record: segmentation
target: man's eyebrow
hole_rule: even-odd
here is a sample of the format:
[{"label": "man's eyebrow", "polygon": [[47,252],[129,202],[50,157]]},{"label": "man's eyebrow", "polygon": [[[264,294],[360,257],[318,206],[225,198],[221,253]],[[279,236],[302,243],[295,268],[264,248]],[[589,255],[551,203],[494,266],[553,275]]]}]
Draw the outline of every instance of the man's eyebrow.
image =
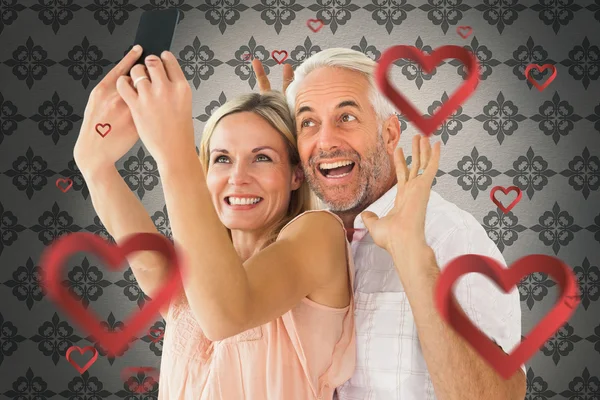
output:
[{"label": "man's eyebrow", "polygon": [[355,107],[361,110],[360,106],[354,101],[352,100],[345,100],[347,101],[342,101],[342,102],[338,104],[337,109],[342,108],[348,106]]},{"label": "man's eyebrow", "polygon": [[[361,110],[361,107],[355,101],[351,100],[346,100],[339,103],[336,108],[340,109],[341,108],[349,106],[357,108],[359,110]],[[312,112],[313,110],[311,107],[307,106],[304,106],[300,107],[296,114],[296,116],[297,116],[304,112]]]}]

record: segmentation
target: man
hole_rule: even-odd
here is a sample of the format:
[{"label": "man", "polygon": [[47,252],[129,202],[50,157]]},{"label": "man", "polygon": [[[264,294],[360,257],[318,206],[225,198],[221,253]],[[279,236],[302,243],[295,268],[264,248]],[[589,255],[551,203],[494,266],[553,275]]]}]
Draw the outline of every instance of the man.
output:
[{"label": "man", "polygon": [[[474,217],[431,190],[426,206],[424,235],[427,247],[422,254],[395,263],[392,255],[374,243],[367,227],[393,209],[397,190],[397,181],[393,158],[401,133],[394,107],[378,92],[372,79],[376,63],[360,52],[340,47],[319,52],[306,60],[292,73],[289,64],[284,71],[284,90],[298,130],[298,145],[305,175],[313,191],[325,205],[344,221],[352,246],[356,272],[354,291],[356,310],[357,348],[357,366],[353,377],[337,391],[339,399],[402,400],[523,399],[526,394],[525,366],[506,381],[499,376],[439,315],[434,307],[433,292],[440,268],[459,255],[473,253],[491,257],[506,265],[500,252]],[[460,278],[454,289],[455,297],[462,309],[478,327],[508,353],[520,342],[521,330],[520,300],[516,288],[508,295],[500,291],[492,281],[478,274],[469,274]],[[270,85],[259,61],[253,62],[261,90],[270,90]],[[430,249],[435,257],[426,257]]]}]

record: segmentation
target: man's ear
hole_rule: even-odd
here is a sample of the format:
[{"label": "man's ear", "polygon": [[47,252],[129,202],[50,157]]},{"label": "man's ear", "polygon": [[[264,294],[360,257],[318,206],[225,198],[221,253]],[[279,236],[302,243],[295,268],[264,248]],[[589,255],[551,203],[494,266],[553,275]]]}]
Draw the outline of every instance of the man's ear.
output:
[{"label": "man's ear", "polygon": [[396,114],[394,113],[385,121],[382,130],[382,136],[387,150],[390,155],[392,155],[397,147],[398,143],[400,139],[401,132],[401,128],[400,123]]},{"label": "man's ear", "polygon": [[296,190],[300,188],[300,187],[304,181],[305,177],[302,167],[299,165],[295,166],[293,166],[292,181],[292,190]]}]

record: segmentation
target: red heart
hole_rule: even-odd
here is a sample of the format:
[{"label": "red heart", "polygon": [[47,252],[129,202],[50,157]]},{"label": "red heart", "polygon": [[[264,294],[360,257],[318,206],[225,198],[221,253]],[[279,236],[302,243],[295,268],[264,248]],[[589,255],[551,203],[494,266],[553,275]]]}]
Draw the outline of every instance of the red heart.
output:
[{"label": "red heart", "polygon": [[[543,91],[555,78],[557,74],[557,71],[555,66],[551,64],[545,64],[541,66],[537,64],[529,64],[526,68],[524,73],[528,81],[532,83],[539,91]],[[553,71],[549,78],[544,83],[540,85],[540,84],[528,74],[533,67],[541,72],[547,69],[551,69]]]},{"label": "red heart", "polygon": [[[87,346],[83,348],[83,349],[77,346],[72,346],[67,349],[66,354],[66,358],[77,370],[81,374],[88,370],[91,365],[96,361],[98,357],[98,353],[97,349],[93,346]],[[71,357],[71,353],[77,349],[82,356],[84,352],[88,351],[92,351],[93,355],[91,359],[81,368]]]},{"label": "red heart", "polygon": [[[566,298],[578,292],[578,285],[572,270],[558,258],[540,254],[528,255],[517,260],[508,268],[504,268],[499,262],[492,258],[475,254],[466,254],[455,258],[443,269],[436,284],[435,295],[436,308],[444,320],[456,330],[504,379],[508,379],[528,360],[534,355],[545,342],[550,337],[569,319],[573,312],[573,307],[567,304]],[[452,285],[460,276],[474,272],[481,273],[492,279],[507,294],[511,288],[515,287],[524,276],[537,272],[547,273],[553,277],[561,289],[560,297],[553,309],[548,313],[519,345],[508,355],[474,325],[468,317],[463,313],[452,294]]]},{"label": "red heart", "polygon": [[[73,180],[70,178],[58,178],[56,182],[56,187],[60,189],[63,193],[65,193],[71,188],[73,184]],[[61,183],[66,183],[64,182],[68,182],[68,184],[66,188],[64,188],[58,184]]]},{"label": "red heart", "polygon": [[[91,233],[74,233],[60,237],[44,250],[41,257],[42,273],[42,287],[53,300],[66,311],[74,321],[87,331],[105,348],[110,356],[115,356],[124,350],[130,340],[146,326],[153,321],[161,308],[167,304],[182,284],[178,257],[173,245],[168,239],[157,233],[140,233],[129,235],[121,246],[114,246],[98,236]],[[88,310],[61,284],[60,269],[62,265],[73,253],[87,251],[102,256],[112,270],[116,270],[126,259],[127,254],[145,250],[157,251],[165,256],[169,262],[171,277],[156,296],[128,320],[124,324],[122,331],[114,332],[108,332],[104,330],[95,314]]]},{"label": "red heart", "polygon": [[[308,19],[307,22],[307,26],[315,33],[319,31],[324,25],[323,21],[319,19]],[[318,25],[318,27],[314,27],[314,25]]]},{"label": "red heart", "polygon": [[[95,127],[97,133],[104,137],[110,132],[112,128],[110,124],[106,123],[107,124],[101,124],[97,123]],[[106,127],[107,126],[108,126],[108,130],[103,134],[101,131],[100,133],[99,127],[102,128]]]},{"label": "red heart", "polygon": [[[522,197],[522,191],[516,186],[512,186],[505,188],[500,186],[496,186],[491,190],[490,195],[491,200],[504,212],[502,213],[507,213],[519,202]],[[505,195],[512,191],[517,191],[517,195],[516,199],[512,201],[508,207],[504,207],[500,201],[496,199],[494,195],[500,189]]]},{"label": "red heart", "polygon": [[250,53],[246,53],[242,55],[242,59],[245,60],[246,60],[250,59],[251,55]]},{"label": "red heart", "polygon": [[[460,46],[450,45],[442,46],[433,51],[431,55],[427,55],[417,48],[413,46],[398,45],[387,49],[382,55],[375,70],[375,79],[379,89],[409,120],[413,122],[425,136],[429,136],[443,123],[446,118],[460,106],[475,89],[479,81],[479,72],[477,59],[470,51]],[[459,59],[468,68],[468,76],[466,80],[438,110],[431,118],[424,118],[407,99],[394,89],[387,77],[388,69],[394,61],[401,58],[407,58],[418,62],[426,73],[430,73],[440,61],[449,58]]]},{"label": "red heart", "polygon": [[[458,26],[457,29],[457,33],[464,39],[466,39],[470,35],[472,31],[472,27],[468,26]],[[466,31],[466,33],[462,33],[465,31]]]},{"label": "red heart", "polygon": [[164,335],[165,331],[162,329],[157,328],[153,328],[148,331],[148,335],[151,337],[151,341],[155,343],[156,343],[162,339]]},{"label": "red heart", "polygon": [[139,394],[146,393],[146,390],[143,383],[148,383],[151,385],[159,380],[159,372],[156,368],[152,367],[125,367],[121,373],[121,377],[124,382],[127,386],[130,391],[133,381],[137,382],[137,374],[140,372],[144,373],[146,378],[150,378],[149,381],[143,380],[142,384],[137,386],[134,391],[134,392]]},{"label": "red heart", "polygon": [[[276,60],[278,64],[282,64],[288,56],[288,55],[287,51],[283,50],[281,51],[274,50],[271,54],[272,58]],[[284,55],[282,59],[280,56],[281,60],[277,59],[279,58],[275,56],[277,55],[279,56]]]}]

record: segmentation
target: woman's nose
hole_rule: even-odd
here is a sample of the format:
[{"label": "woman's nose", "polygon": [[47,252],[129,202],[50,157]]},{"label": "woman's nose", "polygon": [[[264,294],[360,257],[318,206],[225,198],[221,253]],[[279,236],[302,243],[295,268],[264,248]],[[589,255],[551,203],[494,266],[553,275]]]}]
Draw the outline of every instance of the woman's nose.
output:
[{"label": "woman's nose", "polygon": [[237,165],[232,168],[229,177],[229,184],[234,185],[240,185],[249,183],[251,178],[247,167],[238,163]]}]

